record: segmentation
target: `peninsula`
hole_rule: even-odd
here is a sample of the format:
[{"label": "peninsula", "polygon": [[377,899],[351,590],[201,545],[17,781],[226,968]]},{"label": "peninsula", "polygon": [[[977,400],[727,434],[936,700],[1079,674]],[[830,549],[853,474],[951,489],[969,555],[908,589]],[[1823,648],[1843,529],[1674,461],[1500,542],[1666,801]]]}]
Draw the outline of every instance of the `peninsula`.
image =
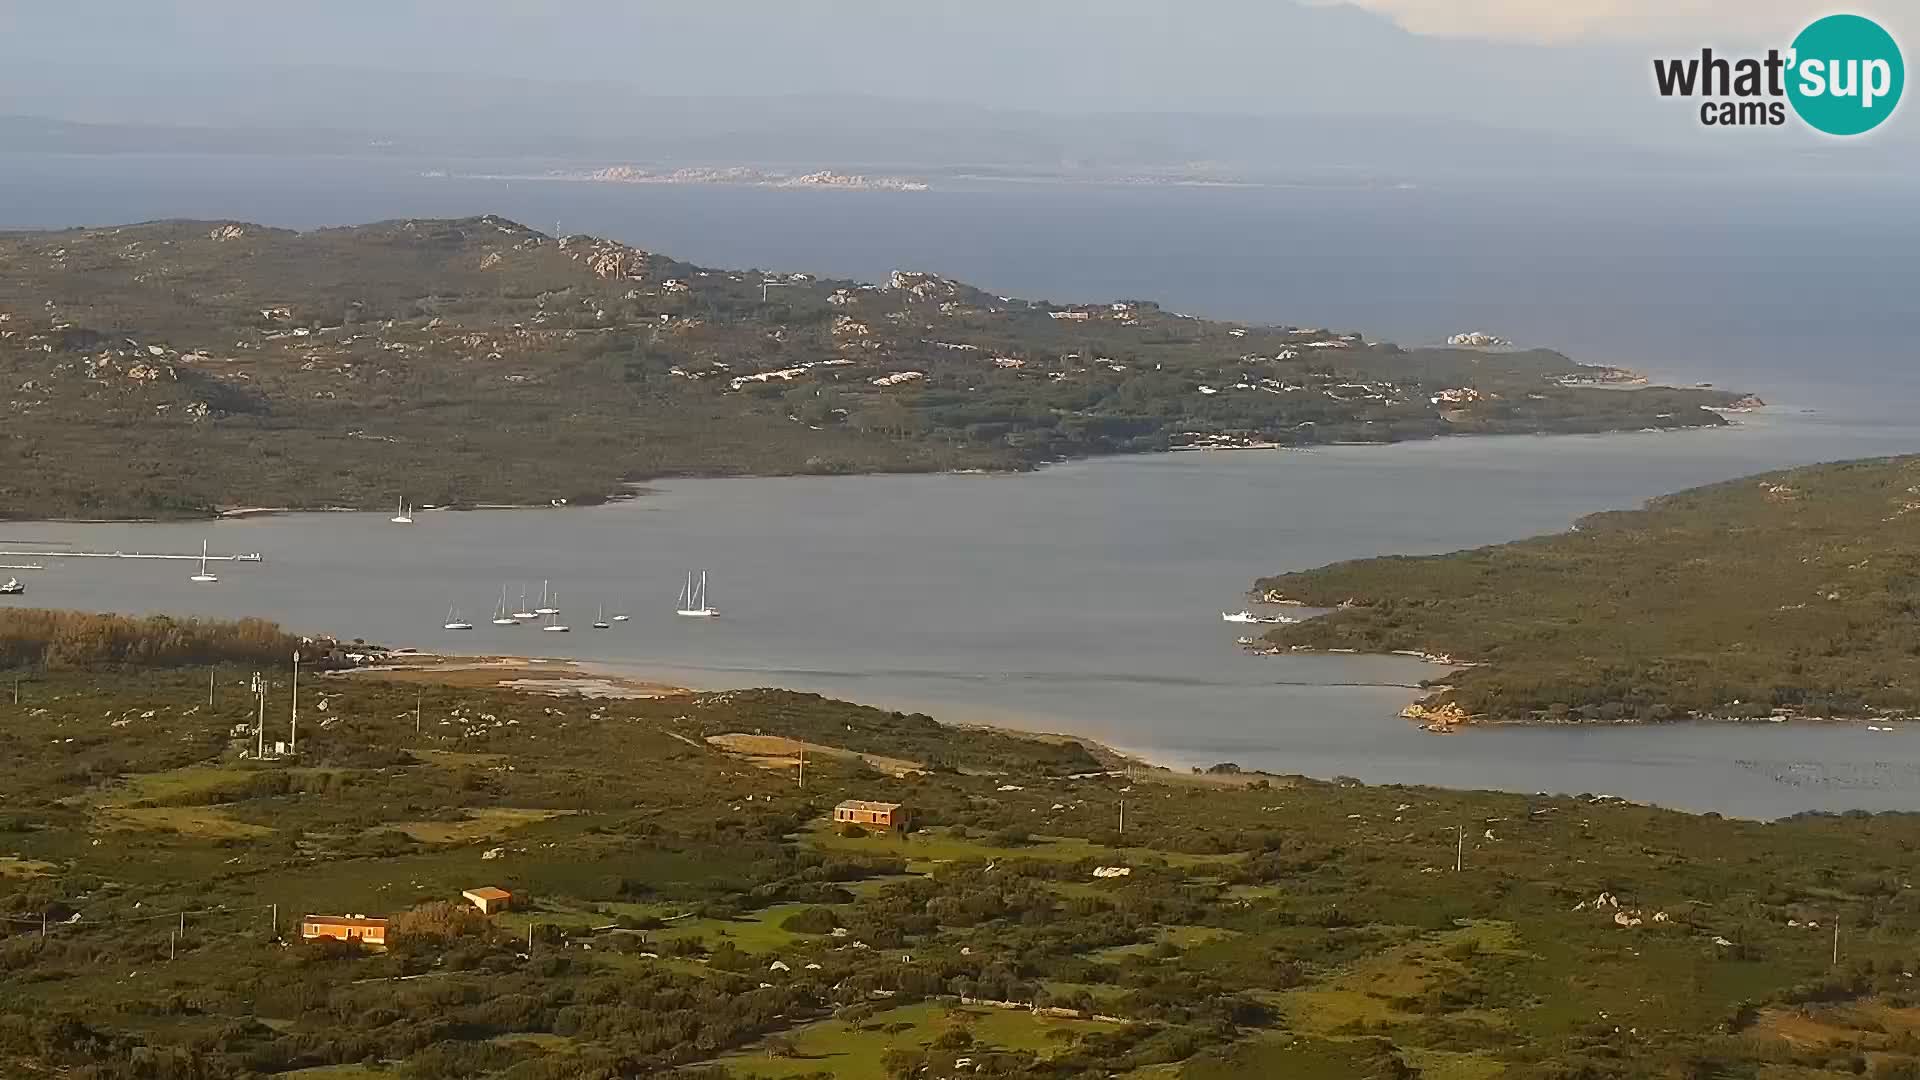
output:
[{"label": "peninsula", "polygon": [[1176,314],[1148,301],[1067,304],[1002,297],[929,273],[897,272],[878,285],[760,269],[717,271],[592,236],[551,237],[498,217],[401,221],[300,233],[235,222],[173,221],[113,228],[0,234],[0,515],[180,518],[245,507],[388,507],[402,494],[435,505],[591,503],[657,476],[1024,468],[1075,456],[1181,449],[1397,441],[1455,434],[1612,431],[1721,425],[1739,395],[1714,389],[1598,388],[1614,376],[1546,350],[1404,349],[1347,331],[1225,323]]},{"label": "peninsula", "polygon": [[1439,556],[1366,559],[1264,579],[1255,588],[1263,598],[1335,610],[1267,633],[1270,648],[1422,653],[1473,665],[1448,675],[1408,714],[1438,727],[1469,720],[1508,722],[1646,722],[1688,718],[1761,719],[1832,716],[1880,722],[1920,714],[1920,456],[1813,466],[1741,479],[1661,497],[1640,510],[1594,513],[1567,533]]}]

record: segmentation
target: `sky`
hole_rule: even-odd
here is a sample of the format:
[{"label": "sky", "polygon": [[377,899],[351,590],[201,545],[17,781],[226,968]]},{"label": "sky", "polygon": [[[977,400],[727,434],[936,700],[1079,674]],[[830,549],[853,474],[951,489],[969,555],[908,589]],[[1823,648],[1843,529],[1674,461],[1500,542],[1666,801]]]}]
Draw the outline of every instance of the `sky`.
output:
[{"label": "sky", "polygon": [[[1650,58],[1699,50],[1785,46],[1804,23],[1831,10],[1828,0],[969,0],[965,3],[902,3],[897,0],[340,0],[300,5],[238,0],[0,0],[0,112],[96,121],[368,127],[414,123],[413,105],[436,95],[448,99],[435,124],[465,100],[476,123],[521,83],[565,84],[593,125],[620,127],[616,103],[654,96],[752,98],[816,94],[1060,113],[1119,112],[1413,117],[1654,143],[1699,141],[1698,120],[1652,94]],[[1920,5],[1913,0],[1849,0],[1849,10],[1878,17],[1904,40],[1920,41]],[[1920,123],[1897,126],[1920,147]],[[564,98],[553,123],[566,124]]]}]

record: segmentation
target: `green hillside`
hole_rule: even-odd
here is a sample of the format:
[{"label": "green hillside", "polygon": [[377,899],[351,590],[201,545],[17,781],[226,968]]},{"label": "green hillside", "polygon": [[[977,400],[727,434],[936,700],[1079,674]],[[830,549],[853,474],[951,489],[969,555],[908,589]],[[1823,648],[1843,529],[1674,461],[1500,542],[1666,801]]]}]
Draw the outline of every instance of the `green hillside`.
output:
[{"label": "green hillside", "polygon": [[1661,497],[1640,510],[1590,515],[1564,534],[1433,557],[1368,559],[1264,579],[1257,591],[1339,611],[1267,634],[1275,647],[1435,652],[1480,665],[1449,677],[1427,706],[1453,705],[1487,720],[1655,721],[1690,716],[1912,716],[1920,712],[1920,456],[1824,465],[1747,478]]},{"label": "green hillside", "polygon": [[1404,350],[1332,331],[1232,325],[1185,317],[1146,302],[1068,306],[1000,298],[930,274],[901,273],[879,286],[780,272],[711,270],[589,236],[549,237],[500,218],[402,221],[301,233],[226,222],[166,222],[111,228],[0,235],[0,515],[180,516],[236,507],[386,507],[404,493],[425,504],[595,502],[649,476],[1025,467],[1070,456],[1195,446],[1403,440],[1459,433],[1582,431],[1712,425],[1735,396],[1711,390],[1598,389],[1612,374],[1545,351]]}]

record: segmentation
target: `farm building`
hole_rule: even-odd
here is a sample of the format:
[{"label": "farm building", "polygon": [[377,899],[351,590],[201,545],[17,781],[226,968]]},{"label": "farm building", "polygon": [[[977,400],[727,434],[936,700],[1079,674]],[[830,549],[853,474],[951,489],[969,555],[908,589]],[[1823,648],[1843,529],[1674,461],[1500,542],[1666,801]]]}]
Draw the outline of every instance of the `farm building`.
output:
[{"label": "farm building", "polygon": [[906,831],[909,814],[903,804],[860,800],[848,800],[840,803],[834,808],[834,819],[835,823],[850,824],[889,830]]},{"label": "farm building", "polygon": [[489,915],[507,909],[511,906],[512,894],[508,891],[496,887],[489,886],[463,891],[463,898],[472,903],[481,913]]},{"label": "farm building", "polygon": [[333,916],[309,914],[303,918],[300,925],[301,937],[310,940],[325,937],[360,943],[367,946],[384,948],[387,943],[388,920],[384,918],[371,918],[363,915]]}]

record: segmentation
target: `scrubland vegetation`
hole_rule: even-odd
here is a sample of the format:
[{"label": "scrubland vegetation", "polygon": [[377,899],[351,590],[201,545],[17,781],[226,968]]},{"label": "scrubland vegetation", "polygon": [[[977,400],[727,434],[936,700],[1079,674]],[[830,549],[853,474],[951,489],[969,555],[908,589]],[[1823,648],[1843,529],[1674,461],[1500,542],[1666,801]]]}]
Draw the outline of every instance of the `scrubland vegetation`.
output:
[{"label": "scrubland vegetation", "polygon": [[179,517],[241,507],[388,507],[402,494],[436,505],[588,503],[655,476],[1023,468],[1066,457],[1187,447],[1394,441],[1457,434],[1714,426],[1738,395],[1704,389],[1601,389],[1579,384],[1610,376],[1554,353],[1399,347],[1332,330],[1234,325],[1175,315],[1148,301],[1073,305],[998,297],[930,274],[904,273],[879,286],[786,272],[712,270],[588,236],[550,237],[498,217],[393,222],[301,233],[226,222],[169,222],[0,236],[0,516]]},{"label": "scrubland vegetation", "polygon": [[[0,1074],[118,1080],[752,1077],[1494,1078],[1910,1076],[1920,1058],[1919,907],[1910,881],[1920,822],[1908,816],[1811,817],[1770,824],[1687,816],[1575,793],[1527,797],[1249,775],[1202,780],[1143,768],[1117,771],[1086,746],[942,727],[927,719],[772,690],[611,701],[332,675],[304,683],[299,757],[253,760],[251,667],[221,666],[211,707],[203,669],[117,665],[23,669],[22,700],[0,708]],[[742,732],[785,737],[923,765],[895,777],[854,756],[809,755],[806,787],[780,762],[731,754],[708,738]],[[388,951],[300,941],[295,926],[307,914],[376,914],[392,919]],[[843,835],[828,819],[843,798],[903,801],[916,812],[914,833]],[[489,918],[462,908],[460,892],[485,884],[511,890],[515,908]],[[285,727],[283,684],[270,689],[269,741]]]},{"label": "scrubland vegetation", "polygon": [[1638,510],[1592,514],[1567,533],[1433,557],[1365,559],[1261,580],[1256,591],[1338,610],[1265,635],[1274,646],[1442,653],[1477,666],[1448,675],[1428,704],[1498,721],[1657,721],[1699,716],[1758,719],[1779,715],[1879,718],[1920,714],[1920,460],[1906,457],[1814,466],[1751,477],[1662,497]]}]

